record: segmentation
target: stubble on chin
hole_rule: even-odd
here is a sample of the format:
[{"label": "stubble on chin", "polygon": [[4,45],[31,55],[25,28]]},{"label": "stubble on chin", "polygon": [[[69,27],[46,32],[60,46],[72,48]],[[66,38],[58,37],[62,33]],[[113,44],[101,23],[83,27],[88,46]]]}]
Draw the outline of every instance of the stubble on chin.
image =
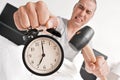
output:
[{"label": "stubble on chin", "polygon": [[82,24],[77,22],[74,22],[75,29],[76,28],[81,29],[82,28]]},{"label": "stubble on chin", "polygon": [[76,28],[77,30],[81,28],[83,24],[81,23],[83,22],[79,22],[74,19],[70,19],[72,20],[69,20],[69,24],[71,24],[72,28],[73,26],[75,30]]}]

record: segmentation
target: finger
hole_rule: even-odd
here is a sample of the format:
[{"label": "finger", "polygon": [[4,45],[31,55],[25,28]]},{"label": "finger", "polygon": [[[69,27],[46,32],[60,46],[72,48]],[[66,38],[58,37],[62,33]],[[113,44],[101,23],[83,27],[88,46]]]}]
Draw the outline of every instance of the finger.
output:
[{"label": "finger", "polygon": [[94,71],[96,67],[94,63],[87,63],[85,60],[85,69],[88,70],[86,71],[90,73],[93,72],[93,69]]},{"label": "finger", "polygon": [[46,24],[47,28],[56,28],[59,24],[60,23],[59,19],[55,16],[49,11],[50,17]]},{"label": "finger", "polygon": [[103,73],[101,74],[106,75],[108,74],[110,69],[109,68],[107,63],[106,60],[103,64],[102,69]]},{"label": "finger", "polygon": [[86,69],[89,73],[93,71],[92,70],[96,69],[95,68],[95,63],[91,62],[90,57],[89,59],[88,54],[87,56],[84,50],[82,52],[85,62],[85,65]]},{"label": "finger", "polygon": [[24,29],[26,29],[30,27],[30,22],[28,16],[26,12],[25,7],[21,6],[18,11],[19,15],[17,16],[19,16],[19,20],[21,25]]},{"label": "finger", "polygon": [[38,17],[38,18],[40,25],[45,25],[49,18],[49,11],[46,4],[44,2],[40,1],[36,3],[36,9]]},{"label": "finger", "polygon": [[14,21],[17,28],[17,29],[21,30],[25,30],[24,29],[20,23],[19,19],[18,12],[16,11],[13,16],[14,16]]},{"label": "finger", "polygon": [[49,18],[49,19],[46,24],[46,27],[49,28],[56,28],[58,26],[59,22],[60,21],[56,18],[58,17],[53,17]]},{"label": "finger", "polygon": [[35,4],[31,2],[30,2],[26,4],[25,9],[26,7],[26,11],[27,13],[29,18],[30,24],[32,27],[33,28],[37,28],[39,25],[37,14],[35,8]]},{"label": "finger", "polygon": [[92,49],[89,45],[87,45],[82,49],[83,53],[83,55],[84,59],[88,62],[92,62],[95,63],[96,62],[96,58]]},{"label": "finger", "polygon": [[96,65],[99,67],[97,68],[101,68],[106,61],[105,60],[103,56],[97,56],[96,59]]}]

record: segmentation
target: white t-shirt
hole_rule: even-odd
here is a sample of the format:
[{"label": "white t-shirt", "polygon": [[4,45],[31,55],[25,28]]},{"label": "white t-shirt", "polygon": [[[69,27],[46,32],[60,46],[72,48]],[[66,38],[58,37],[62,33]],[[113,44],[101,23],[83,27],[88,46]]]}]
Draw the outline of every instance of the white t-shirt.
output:
[{"label": "white t-shirt", "polygon": [[68,60],[73,61],[74,57],[78,54],[78,51],[73,50],[70,46],[69,44],[69,40],[67,38],[67,26],[68,20],[60,17],[58,17],[60,22],[61,23],[57,26],[56,30],[60,32],[62,36],[61,38],[57,38],[57,39],[61,44],[64,50],[64,52],[65,58],[70,59]]}]

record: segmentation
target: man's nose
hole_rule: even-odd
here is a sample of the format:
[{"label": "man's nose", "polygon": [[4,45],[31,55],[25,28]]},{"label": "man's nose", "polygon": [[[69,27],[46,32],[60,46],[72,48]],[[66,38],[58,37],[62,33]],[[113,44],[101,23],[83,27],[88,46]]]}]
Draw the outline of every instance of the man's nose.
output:
[{"label": "man's nose", "polygon": [[82,17],[86,15],[86,11],[81,11],[80,14]]}]

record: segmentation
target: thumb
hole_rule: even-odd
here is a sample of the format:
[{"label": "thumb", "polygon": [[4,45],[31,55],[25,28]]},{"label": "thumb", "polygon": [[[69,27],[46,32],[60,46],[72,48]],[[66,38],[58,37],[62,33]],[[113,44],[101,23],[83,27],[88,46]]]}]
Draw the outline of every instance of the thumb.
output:
[{"label": "thumb", "polygon": [[88,73],[92,73],[95,68],[95,64],[93,63],[89,63],[85,61],[85,68]]},{"label": "thumb", "polygon": [[49,18],[49,19],[46,24],[47,28],[55,28],[59,25],[59,21],[57,17],[53,17]]},{"label": "thumb", "polygon": [[90,63],[90,69],[93,70],[95,69],[95,64],[94,63]]}]

